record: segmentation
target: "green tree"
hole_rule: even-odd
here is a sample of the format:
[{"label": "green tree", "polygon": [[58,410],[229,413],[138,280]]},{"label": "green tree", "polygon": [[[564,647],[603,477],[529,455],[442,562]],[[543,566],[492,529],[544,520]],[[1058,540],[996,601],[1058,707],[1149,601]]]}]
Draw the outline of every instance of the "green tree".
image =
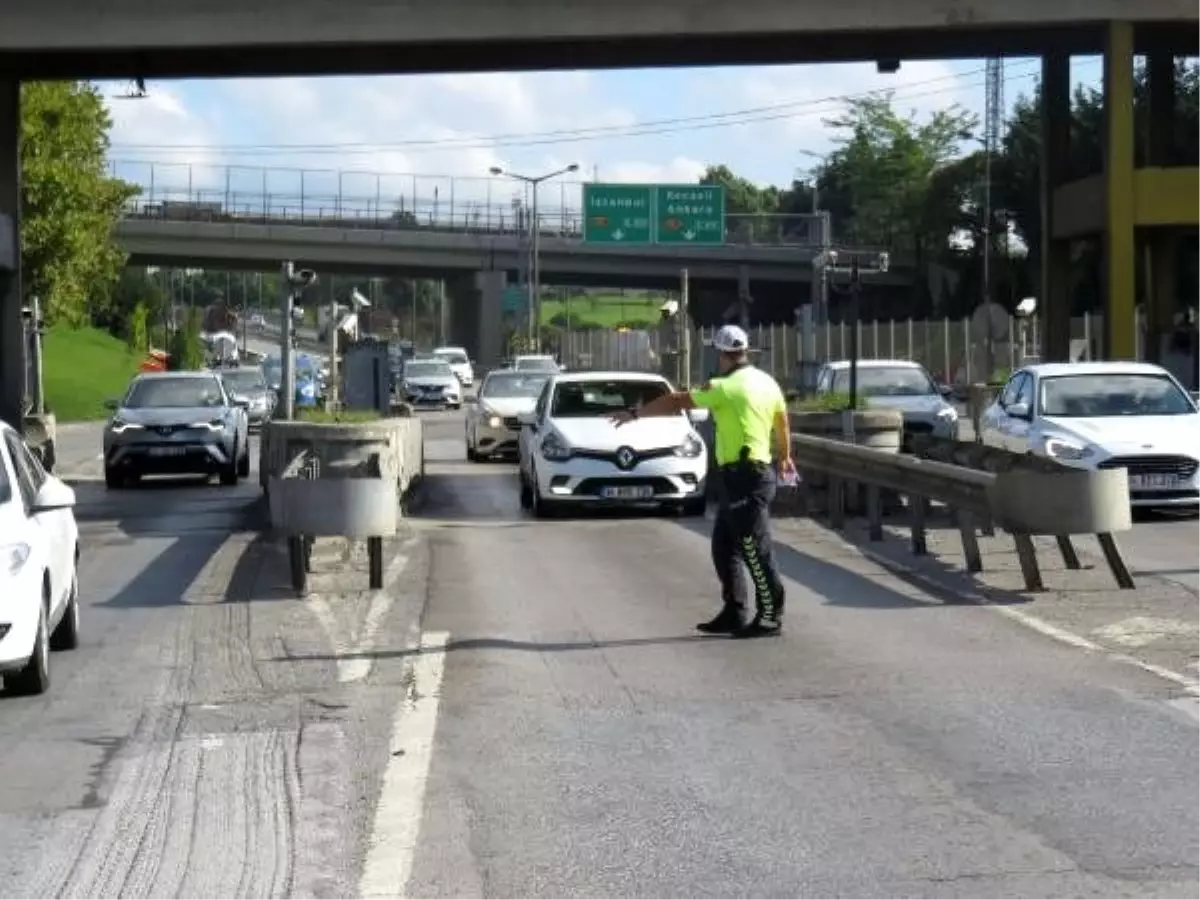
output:
[{"label": "green tree", "polygon": [[149,348],[149,322],[150,318],[146,307],[141,304],[137,304],[127,319],[125,336],[128,347],[136,353],[146,352]]},{"label": "green tree", "polygon": [[204,366],[204,355],[201,339],[201,311],[193,307],[188,309],[184,324],[172,333],[169,344],[170,368],[176,371],[184,371],[200,369]]},{"label": "green tree", "polygon": [[124,258],[111,235],[123,203],[138,192],[135,187],[108,176],[105,159],[111,122],[97,88],[85,82],[36,82],[22,85],[20,156],[23,186],[21,247],[25,293],[39,296],[48,321],[78,325],[87,322],[93,309],[104,304],[124,265]]}]

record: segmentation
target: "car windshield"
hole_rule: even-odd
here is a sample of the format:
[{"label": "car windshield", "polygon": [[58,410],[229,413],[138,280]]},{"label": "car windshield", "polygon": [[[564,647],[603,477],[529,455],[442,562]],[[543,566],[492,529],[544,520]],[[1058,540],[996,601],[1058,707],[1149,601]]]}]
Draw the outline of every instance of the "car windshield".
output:
[{"label": "car windshield", "polygon": [[434,354],[451,365],[460,365],[467,364],[469,360],[468,356],[463,351],[456,351],[445,350],[438,351]]},{"label": "car windshield", "polygon": [[[937,393],[935,387],[927,373],[921,368],[894,366],[859,366],[857,374],[858,381],[857,388],[860,395],[871,397],[906,396],[928,395]],[[836,393],[849,393],[850,372],[848,368],[835,371],[831,389]]]},{"label": "car windshield", "polygon": [[443,361],[417,361],[408,363],[404,369],[404,376],[409,377],[449,377],[453,374],[448,364]]},{"label": "car windshield", "polygon": [[256,368],[252,370],[243,370],[223,373],[222,377],[228,390],[235,393],[262,391],[267,387],[264,373]]},{"label": "car windshield", "polygon": [[537,358],[529,358],[516,360],[514,368],[519,371],[555,372],[559,371],[558,365],[552,358],[546,357],[541,357]]},{"label": "car windshield", "polygon": [[1190,399],[1173,380],[1164,375],[1132,373],[1105,373],[1100,374],[1057,376],[1044,378],[1040,380],[1040,412],[1042,416],[1072,418],[1186,415],[1196,411]]},{"label": "car windshield", "polygon": [[122,406],[131,409],[171,408],[222,407],[225,402],[220,386],[216,378],[181,377],[177,378],[148,378],[134,382]]},{"label": "car windshield", "polygon": [[542,374],[527,374],[505,373],[492,375],[485,381],[480,393],[481,398],[533,398],[539,395],[549,376]]},{"label": "car windshield", "polygon": [[551,412],[551,417],[564,418],[573,418],[606,416],[618,410],[634,408],[645,404],[667,392],[668,388],[664,382],[656,380],[598,380],[594,381],[571,381],[560,384],[555,391]]}]

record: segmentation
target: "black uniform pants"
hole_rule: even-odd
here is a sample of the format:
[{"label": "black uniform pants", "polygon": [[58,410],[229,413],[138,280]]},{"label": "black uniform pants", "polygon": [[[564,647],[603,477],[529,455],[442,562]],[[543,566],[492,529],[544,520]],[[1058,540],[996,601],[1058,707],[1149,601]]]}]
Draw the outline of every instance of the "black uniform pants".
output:
[{"label": "black uniform pants", "polygon": [[719,506],[712,534],[711,550],[714,567],[721,583],[723,600],[727,608],[734,608],[741,612],[746,606],[746,571],[750,577],[750,586],[754,591],[758,616],[773,621],[781,616],[784,603],[784,588],[773,557],[769,521],[769,506],[776,493],[775,475],[770,466],[754,462],[741,462],[716,469]]}]

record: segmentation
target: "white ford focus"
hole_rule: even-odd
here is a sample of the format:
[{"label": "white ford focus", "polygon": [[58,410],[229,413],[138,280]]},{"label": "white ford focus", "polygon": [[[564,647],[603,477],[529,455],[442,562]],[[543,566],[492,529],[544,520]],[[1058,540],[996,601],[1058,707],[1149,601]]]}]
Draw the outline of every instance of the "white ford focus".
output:
[{"label": "white ford focus", "polygon": [[1200,504],[1200,416],[1194,401],[1170,373],[1153,364],[1122,362],[1093,362],[1089,363],[1048,363],[1028,366],[1014,373],[995,402],[981,415],[980,436],[984,443],[1013,451],[1052,458],[1068,466],[1087,469],[1126,468],[1132,506],[1195,506]]},{"label": "white ford focus", "polygon": [[703,411],[636,420],[618,430],[608,419],[616,411],[638,407],[671,390],[669,382],[661,376],[629,372],[578,373],[554,374],[544,386],[533,412],[520,416],[519,461],[522,506],[542,517],[564,507],[655,504],[676,508],[688,516],[704,514],[708,449],[692,424],[708,415]]},{"label": "white ford focus", "polygon": [[77,584],[78,534],[74,513],[75,495],[73,489],[43,470],[15,430],[0,422],[0,669],[7,687],[22,694],[42,694],[50,685],[50,649],[73,649],[78,642],[80,628]]}]

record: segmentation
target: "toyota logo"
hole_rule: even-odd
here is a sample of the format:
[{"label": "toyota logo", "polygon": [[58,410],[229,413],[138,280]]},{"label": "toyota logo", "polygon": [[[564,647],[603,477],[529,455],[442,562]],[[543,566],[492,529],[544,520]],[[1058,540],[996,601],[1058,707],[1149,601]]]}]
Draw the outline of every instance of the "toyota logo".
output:
[{"label": "toyota logo", "polygon": [[630,447],[622,447],[617,450],[616,457],[617,463],[620,468],[625,469],[631,468],[635,461],[635,453]]},{"label": "toyota logo", "polygon": [[172,432],[172,428],[168,426],[163,426],[158,429],[159,433],[163,435],[168,435]]}]

